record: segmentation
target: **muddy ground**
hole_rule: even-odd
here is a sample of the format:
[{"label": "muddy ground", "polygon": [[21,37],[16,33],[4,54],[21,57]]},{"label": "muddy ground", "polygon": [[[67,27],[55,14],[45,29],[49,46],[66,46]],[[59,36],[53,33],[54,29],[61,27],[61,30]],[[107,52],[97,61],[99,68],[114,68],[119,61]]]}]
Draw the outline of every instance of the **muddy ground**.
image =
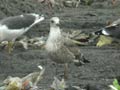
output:
[{"label": "muddy ground", "polygon": [[[38,3],[37,0],[0,0],[0,19],[10,16],[18,15],[24,13],[31,13],[29,12],[41,13],[46,14],[47,19],[41,23],[32,28],[29,32],[24,35],[26,35],[30,37],[43,36],[47,35],[49,30],[49,26],[48,19],[53,16],[59,16],[61,19],[62,27],[65,31],[69,31],[69,29],[75,29],[84,31],[89,33],[93,31],[97,30],[104,26],[105,26],[107,21],[113,21],[119,18],[120,18],[120,1],[118,0],[115,6],[112,6],[111,2],[110,1],[112,0],[97,0],[90,6],[81,5],[77,8],[70,8],[68,7],[60,9],[62,10],[57,11],[56,7],[54,10],[49,9],[47,5]],[[111,46],[107,46],[100,48],[93,46],[95,45],[92,45],[88,46],[82,46],[80,47],[81,51],[85,54],[86,58],[90,60],[90,63],[84,65],[78,68],[72,64],[68,65],[70,66],[69,73],[70,71],[68,83],[72,85],[78,85],[82,87],[86,86],[88,84],[92,84],[100,86],[102,89],[100,90],[107,90],[109,84],[111,84],[114,78],[118,76],[120,76],[120,49],[119,47]],[[41,88],[48,89],[51,84],[53,80],[53,77],[56,76],[60,77],[63,76],[63,69],[62,65],[58,65],[57,70],[58,68],[58,71],[57,76],[55,73],[56,68],[52,61],[47,56],[44,50],[36,49],[30,49],[26,50],[22,49],[17,49],[16,47],[10,56],[5,50],[1,50],[0,55],[0,77],[1,81],[5,79],[8,76],[17,76],[22,77],[32,72],[37,71],[38,71],[37,66],[39,64],[45,67],[46,69],[45,73],[44,78],[39,84]]]}]

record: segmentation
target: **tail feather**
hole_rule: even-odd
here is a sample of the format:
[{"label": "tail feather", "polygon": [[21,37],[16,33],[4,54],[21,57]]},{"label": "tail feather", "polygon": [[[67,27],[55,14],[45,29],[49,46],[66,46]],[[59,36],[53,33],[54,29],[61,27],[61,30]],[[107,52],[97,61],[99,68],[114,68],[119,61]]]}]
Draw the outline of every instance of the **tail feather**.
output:
[{"label": "tail feather", "polygon": [[93,34],[97,35],[101,35],[102,34],[102,30],[97,31],[93,32]]},{"label": "tail feather", "polygon": [[90,61],[89,60],[85,58],[83,54],[81,54],[80,59],[78,59],[74,60],[74,64],[77,66],[80,66],[85,64],[86,63],[90,63]]}]

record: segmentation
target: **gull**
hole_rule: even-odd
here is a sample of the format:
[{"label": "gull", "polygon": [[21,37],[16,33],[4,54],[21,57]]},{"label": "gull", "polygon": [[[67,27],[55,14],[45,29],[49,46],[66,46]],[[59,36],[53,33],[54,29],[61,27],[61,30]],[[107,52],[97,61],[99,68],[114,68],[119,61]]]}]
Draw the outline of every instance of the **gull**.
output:
[{"label": "gull", "polygon": [[94,35],[102,35],[112,37],[114,39],[119,40],[120,38],[120,19],[119,19],[115,21],[109,25],[97,31],[93,32]]},{"label": "gull", "polygon": [[41,15],[34,13],[28,13],[30,14],[25,14],[21,15],[8,17],[1,20],[0,23],[0,42],[4,41],[8,41],[8,51],[10,54],[12,49],[11,48],[13,44],[14,41],[19,37],[25,33],[32,27],[38,23],[44,20],[44,16],[42,15]]},{"label": "gull", "polygon": [[[68,39],[66,39],[64,35],[63,36],[62,31],[59,26],[60,24],[60,19],[57,17],[52,17],[50,20],[50,30],[48,38],[46,42],[46,43],[45,47],[49,57],[50,57],[50,59],[59,64],[64,64],[65,68],[64,69],[64,78],[67,79],[68,75],[67,76],[68,64],[69,63],[73,62],[77,64],[78,63],[84,64],[84,61],[86,61],[86,60],[83,56],[78,48],[77,49],[76,51],[74,49],[74,52],[75,52],[79,52],[75,54],[75,53],[73,53],[71,48],[64,43],[66,43]],[[81,61],[82,59],[83,61]]]}]

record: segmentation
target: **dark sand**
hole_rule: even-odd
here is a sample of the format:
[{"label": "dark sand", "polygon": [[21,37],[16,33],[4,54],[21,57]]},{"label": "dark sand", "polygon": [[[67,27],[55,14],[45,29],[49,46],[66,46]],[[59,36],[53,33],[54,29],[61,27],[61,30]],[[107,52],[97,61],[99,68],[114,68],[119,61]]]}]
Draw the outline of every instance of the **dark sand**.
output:
[{"label": "dark sand", "polygon": [[[37,2],[37,0],[1,0],[0,3],[0,19],[1,19],[8,16],[17,15],[24,13],[34,12],[39,13],[43,13],[47,15],[47,19],[43,22],[42,23],[37,25],[30,30],[26,35],[32,37],[47,35],[49,30],[49,26],[48,19],[52,16],[59,16],[62,21],[62,28],[65,30],[69,31],[69,29],[79,29],[89,33],[89,32],[97,30],[104,26],[105,26],[107,21],[113,21],[119,18],[120,18],[120,1],[118,1],[117,5],[113,7],[110,3],[110,0],[105,0],[105,2],[96,2],[89,6],[80,5],[78,8],[63,8],[63,10],[59,11],[56,10],[58,9],[52,10],[48,9],[48,7]],[[82,66],[78,68],[72,64],[69,65],[70,69],[69,70],[70,73],[68,83],[74,85],[79,85],[83,87],[90,83],[91,84],[99,85],[103,88],[100,90],[105,90],[107,87],[107,85],[112,84],[113,79],[118,76],[120,76],[120,48],[118,47],[107,46],[100,48],[98,48],[94,46],[83,46],[79,48],[91,62]],[[45,73],[44,78],[39,84],[41,88],[43,88],[48,89],[51,84],[53,80],[53,77],[56,76],[55,71],[56,70],[55,66],[51,60],[47,56],[44,50],[36,49],[31,49],[27,50],[19,49],[15,48],[11,55],[8,55],[6,51],[5,50],[1,50],[0,55],[0,81],[4,80],[7,76],[17,76],[22,77],[32,72],[37,71],[38,71],[37,66],[39,64],[45,67],[46,69]],[[58,69],[57,77],[58,76],[59,77],[63,76],[63,69],[62,65],[58,65],[57,69]]]}]

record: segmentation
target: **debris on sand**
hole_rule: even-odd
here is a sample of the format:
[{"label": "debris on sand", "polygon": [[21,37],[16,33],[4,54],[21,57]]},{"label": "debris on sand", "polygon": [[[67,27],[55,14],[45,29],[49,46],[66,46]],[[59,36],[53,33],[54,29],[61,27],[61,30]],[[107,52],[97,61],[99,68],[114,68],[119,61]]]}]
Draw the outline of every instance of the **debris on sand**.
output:
[{"label": "debris on sand", "polygon": [[[37,89],[38,87],[37,85],[38,83],[43,77],[43,73],[44,75],[45,68],[41,67],[43,66],[38,66],[38,68],[42,71],[38,72],[35,72],[28,75],[22,78],[23,90],[39,90]],[[31,89],[28,89],[29,88]]]},{"label": "debris on sand", "polygon": [[[14,48],[25,48],[23,49],[27,50],[31,47],[32,48],[41,48],[45,45],[46,37],[41,36],[41,37],[28,38],[27,36],[25,36],[21,37],[18,41],[17,39],[14,43],[14,45],[15,43]],[[0,47],[3,48],[1,47],[6,47],[8,43],[7,41],[3,41],[2,43],[1,41]]]},{"label": "debris on sand", "polygon": [[51,89],[49,90],[85,90],[87,89],[82,89],[78,86],[71,85],[67,85],[66,81],[63,79],[61,79],[61,81],[56,77],[54,77],[54,80],[51,86],[50,87]]},{"label": "debris on sand", "polygon": [[3,81],[3,86],[0,87],[0,90],[38,90],[38,86],[37,85],[40,80],[41,80],[45,70],[46,69],[40,66],[37,67],[40,69],[40,72],[34,72],[22,78],[18,77],[14,77],[10,76],[6,79]]},{"label": "debris on sand", "polygon": [[41,3],[45,3],[46,4],[51,8],[52,8],[57,4],[55,0],[37,0]]},{"label": "debris on sand", "polygon": [[77,44],[78,45],[89,45],[89,38],[91,38],[89,34],[86,33],[81,31],[82,30],[72,30],[72,32],[69,36],[70,39],[74,41],[73,42]]},{"label": "debris on sand", "polygon": [[114,85],[110,85],[108,86],[112,89],[110,90],[120,90],[120,84],[118,79],[114,79],[113,84]]},{"label": "debris on sand", "polygon": [[113,6],[115,6],[117,2],[117,0],[113,0],[111,1]]},{"label": "debris on sand", "polygon": [[5,85],[5,90],[21,90],[22,88],[22,79],[18,77],[14,77],[10,76],[8,78],[3,81],[3,82]]},{"label": "debris on sand", "polygon": [[100,35],[99,39],[96,45],[98,47],[102,47],[102,46],[111,44],[113,40],[111,37]]},{"label": "debris on sand", "polygon": [[63,0],[63,5],[66,7],[76,7],[76,9],[79,5],[81,1],[82,0],[65,0],[64,2]]},{"label": "debris on sand", "polygon": [[53,9],[55,7],[61,9],[61,5],[62,7],[61,2],[60,0],[59,2],[55,0],[38,0],[38,2],[45,4],[47,6],[48,6],[49,9]]},{"label": "debris on sand", "polygon": [[85,5],[90,5],[95,1],[93,0],[81,0],[81,3]]},{"label": "debris on sand", "polygon": [[51,86],[52,89],[55,90],[65,90],[67,87],[65,80],[63,78],[61,81],[56,77],[54,77],[54,80]]},{"label": "debris on sand", "polygon": [[38,0],[38,2],[42,3],[46,3],[44,4],[48,5],[49,8],[54,8],[56,6],[60,8],[61,7],[66,7],[75,8],[73,7],[77,8],[81,2],[81,0],[63,0],[59,1],[55,0]]},{"label": "debris on sand", "polygon": [[23,48],[27,50],[29,47],[36,48],[43,48],[41,47],[45,45],[46,37],[40,36],[42,37],[36,37],[32,38],[24,37],[18,41],[18,45],[20,43],[23,47]]}]

